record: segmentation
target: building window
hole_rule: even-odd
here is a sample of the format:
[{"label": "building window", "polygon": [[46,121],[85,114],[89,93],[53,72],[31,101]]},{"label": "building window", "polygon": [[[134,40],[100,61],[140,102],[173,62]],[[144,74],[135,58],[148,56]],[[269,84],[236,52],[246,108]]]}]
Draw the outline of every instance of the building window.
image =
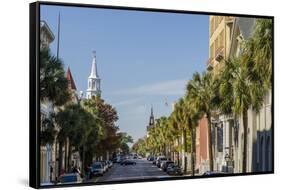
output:
[{"label": "building window", "polygon": [[223,152],[223,126],[221,123],[221,127],[217,127],[217,151],[219,152]]},{"label": "building window", "polygon": [[41,116],[40,125],[40,130],[43,131],[45,130],[44,121],[46,118],[46,114],[41,112]]},{"label": "building window", "polygon": [[263,147],[264,141],[263,143],[264,140],[262,136],[260,141],[259,148],[259,167],[260,171],[263,171],[263,151],[264,151]]},{"label": "building window", "polygon": [[270,103],[270,97],[269,93],[266,93],[265,98],[265,105],[269,105]]},{"label": "building window", "polygon": [[265,167],[266,165],[265,171],[271,171],[271,158],[270,160],[271,156],[271,153],[270,146],[271,148],[270,143],[271,145],[270,141],[270,137],[268,136],[266,141],[265,156]]},{"label": "building window", "polygon": [[240,122],[236,121],[234,123],[234,143],[236,147],[238,147],[238,143],[239,129],[239,123]]}]

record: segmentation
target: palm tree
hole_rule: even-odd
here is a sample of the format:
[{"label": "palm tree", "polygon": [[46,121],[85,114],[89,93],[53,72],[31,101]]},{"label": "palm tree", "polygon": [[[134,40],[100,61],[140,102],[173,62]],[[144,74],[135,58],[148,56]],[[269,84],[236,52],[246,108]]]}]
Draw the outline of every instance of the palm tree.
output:
[{"label": "palm tree", "polygon": [[178,124],[176,115],[175,111],[173,112],[172,112],[169,118],[169,125],[171,129],[171,134],[173,138],[173,141],[177,141],[177,145],[178,146],[174,147],[174,149],[177,153],[177,157],[178,165],[181,163],[179,163],[180,157],[179,159],[180,151],[179,143],[180,139],[179,140],[180,136],[180,128]]},{"label": "palm tree", "polygon": [[189,141],[187,141],[187,129],[188,131],[187,124],[187,116],[184,111],[185,111],[184,108],[185,107],[184,103],[185,103],[183,98],[180,98],[178,102],[176,103],[174,113],[175,111],[176,119],[177,123],[179,127],[182,132],[183,140],[183,144],[182,142],[184,153],[184,171],[186,174],[187,170],[187,155],[186,155],[188,151],[187,149]]},{"label": "palm tree", "polygon": [[211,73],[207,73],[203,72],[201,77],[199,73],[195,73],[193,76],[192,80],[188,83],[187,88],[188,95],[189,97],[191,102],[193,102],[193,106],[195,106],[197,110],[199,110],[202,115],[205,115],[208,121],[208,143],[209,163],[209,167],[210,171],[213,171],[213,156],[212,145],[211,130],[212,132],[211,125],[211,120],[212,112],[216,107],[218,102],[216,101],[218,100],[217,87],[218,86],[216,80],[214,80],[213,76]]},{"label": "palm tree", "polygon": [[191,175],[194,176],[195,172],[195,137],[194,132],[195,134],[195,129],[201,116],[199,111],[196,108],[196,106],[192,100],[192,98],[189,98],[188,93],[186,97],[185,95],[184,108],[184,112],[187,118],[187,124],[190,134],[190,138],[191,138],[190,142],[191,162]]},{"label": "palm tree", "polygon": [[55,140],[55,135],[56,137],[57,132],[55,128],[55,122],[54,120],[55,114],[50,114],[49,118],[46,118],[42,120],[42,127],[43,129],[40,134],[40,141],[41,145],[53,144]]},{"label": "palm tree", "polygon": [[220,94],[224,98],[220,106],[221,111],[227,114],[234,113],[237,117],[242,116],[243,130],[243,145],[242,172],[245,173],[247,169],[247,148],[248,114],[248,109],[252,107],[252,108],[258,112],[262,104],[264,95],[264,89],[255,82],[253,81],[260,81],[256,79],[252,81],[253,77],[257,77],[250,74],[252,72],[248,70],[248,65],[244,64],[242,60],[244,59],[243,54],[241,57],[233,58],[225,61],[225,65],[224,69],[220,74],[221,79],[220,84]]},{"label": "palm tree", "polygon": [[263,88],[267,89],[271,89],[272,81],[272,64],[273,36],[273,30],[272,19],[257,19],[254,27],[254,31],[252,37],[245,41],[243,48],[242,57],[242,62],[248,66],[249,71],[251,71],[251,76],[256,77],[252,79],[258,79],[262,81]]},{"label": "palm tree", "polygon": [[[62,61],[51,54],[50,49],[42,49],[40,52],[40,102],[50,101],[54,106],[61,106],[70,100],[70,95],[68,89],[68,84],[63,67]],[[44,130],[41,131],[41,144],[45,145],[46,144],[51,144],[55,141],[57,133],[55,127],[54,118],[52,114],[49,119],[48,117],[42,122]]]},{"label": "palm tree", "polygon": [[43,49],[40,53],[40,100],[42,101],[46,100],[46,99],[50,101],[56,106],[61,106],[67,102],[70,98],[70,95],[68,89],[68,82],[66,78],[64,68],[63,70],[63,65],[61,60],[52,55],[49,49]]},{"label": "palm tree", "polygon": [[163,151],[162,151],[165,156],[167,156],[167,148],[169,135],[168,122],[167,117],[163,116],[161,118],[160,117],[158,121],[159,123],[159,135],[161,139],[161,143],[163,146]]}]

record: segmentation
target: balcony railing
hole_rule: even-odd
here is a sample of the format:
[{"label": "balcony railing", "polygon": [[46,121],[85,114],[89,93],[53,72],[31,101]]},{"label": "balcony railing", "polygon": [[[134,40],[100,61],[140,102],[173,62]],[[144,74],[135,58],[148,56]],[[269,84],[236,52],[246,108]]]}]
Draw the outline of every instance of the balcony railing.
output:
[{"label": "balcony railing", "polygon": [[220,46],[222,47],[217,48],[215,52],[215,60],[219,62],[220,61],[224,58],[224,47]]},{"label": "balcony railing", "polygon": [[212,70],[214,65],[214,58],[209,58],[207,61],[207,70]]}]

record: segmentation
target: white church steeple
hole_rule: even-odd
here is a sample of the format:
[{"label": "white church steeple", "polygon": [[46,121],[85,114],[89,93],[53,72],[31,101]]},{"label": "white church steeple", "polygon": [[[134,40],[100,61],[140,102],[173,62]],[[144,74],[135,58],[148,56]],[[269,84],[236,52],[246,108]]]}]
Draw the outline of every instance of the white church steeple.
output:
[{"label": "white church steeple", "polygon": [[87,99],[89,99],[93,97],[101,94],[100,86],[100,82],[101,80],[98,75],[97,68],[96,57],[96,53],[97,52],[93,51],[93,58],[91,72],[89,77],[88,78],[88,87],[86,95]]}]

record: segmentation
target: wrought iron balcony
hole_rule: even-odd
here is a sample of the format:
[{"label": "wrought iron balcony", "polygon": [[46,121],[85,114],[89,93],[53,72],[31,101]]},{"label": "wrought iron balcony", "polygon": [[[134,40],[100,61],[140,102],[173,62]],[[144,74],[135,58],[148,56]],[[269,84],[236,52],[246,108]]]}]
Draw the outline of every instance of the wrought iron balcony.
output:
[{"label": "wrought iron balcony", "polygon": [[209,58],[207,62],[207,70],[212,70],[214,65],[214,58]]}]

